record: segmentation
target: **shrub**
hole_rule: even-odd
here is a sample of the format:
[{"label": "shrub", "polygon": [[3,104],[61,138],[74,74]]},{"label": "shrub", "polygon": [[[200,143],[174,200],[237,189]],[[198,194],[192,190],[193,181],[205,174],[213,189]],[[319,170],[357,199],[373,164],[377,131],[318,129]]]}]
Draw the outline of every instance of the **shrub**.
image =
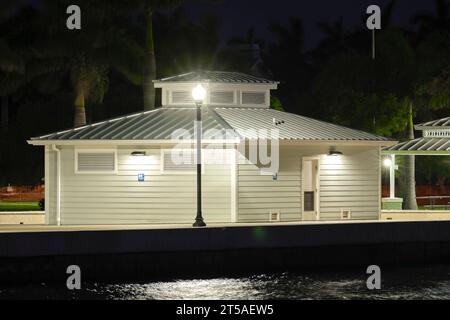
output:
[{"label": "shrub", "polygon": [[43,211],[45,210],[45,200],[44,198],[40,200],[38,204],[40,209]]}]

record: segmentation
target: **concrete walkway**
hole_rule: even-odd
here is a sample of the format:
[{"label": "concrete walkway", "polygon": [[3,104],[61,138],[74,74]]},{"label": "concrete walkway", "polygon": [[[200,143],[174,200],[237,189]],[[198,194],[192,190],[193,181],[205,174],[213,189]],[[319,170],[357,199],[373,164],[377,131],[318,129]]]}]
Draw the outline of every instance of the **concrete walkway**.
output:
[{"label": "concrete walkway", "polygon": [[[65,225],[61,226],[49,225],[0,225],[0,233],[50,232],[66,232],[89,231],[103,231],[126,230],[160,230],[183,229],[194,229],[191,224],[141,224],[139,225]],[[221,229],[225,228],[272,227],[288,226],[321,225],[352,224],[371,223],[394,223],[397,221],[383,220],[341,220],[337,221],[302,221],[286,222],[264,223],[211,223],[207,225],[206,229],[217,228]]]}]

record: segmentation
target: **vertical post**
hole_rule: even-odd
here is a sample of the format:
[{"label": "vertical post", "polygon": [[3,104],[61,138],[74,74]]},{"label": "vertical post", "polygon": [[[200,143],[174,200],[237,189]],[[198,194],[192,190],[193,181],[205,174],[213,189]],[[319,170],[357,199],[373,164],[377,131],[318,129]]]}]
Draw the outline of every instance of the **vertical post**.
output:
[{"label": "vertical post", "polygon": [[193,225],[195,227],[205,227],[206,225],[203,219],[202,214],[202,194],[201,177],[202,161],[201,157],[202,145],[202,130],[201,107],[201,103],[196,102],[196,117],[197,127],[196,134],[197,164],[197,213],[195,221]]},{"label": "vertical post", "polygon": [[390,175],[390,197],[391,199],[395,198],[395,166],[396,168],[395,159],[395,154],[391,154],[391,158]]},{"label": "vertical post", "polygon": [[[56,161],[57,165],[56,176],[57,174],[56,181],[56,223],[59,227],[61,224],[61,171],[61,151],[57,146],[53,144],[52,146],[52,150],[57,153],[56,154]],[[46,204],[47,207],[51,204]]]}]

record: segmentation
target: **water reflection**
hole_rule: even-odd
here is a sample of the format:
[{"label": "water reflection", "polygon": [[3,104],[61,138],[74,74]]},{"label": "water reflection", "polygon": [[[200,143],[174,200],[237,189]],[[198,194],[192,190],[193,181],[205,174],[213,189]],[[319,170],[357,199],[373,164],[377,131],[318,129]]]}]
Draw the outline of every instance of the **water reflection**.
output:
[{"label": "water reflection", "polygon": [[9,287],[0,287],[0,298],[9,299],[25,298],[38,299],[126,299],[136,300],[157,299],[161,300],[174,299],[209,299],[222,300],[245,299],[255,300],[264,299],[450,299],[450,267],[437,266],[439,267],[409,268],[401,268],[382,271],[382,289],[378,291],[371,291],[366,288],[366,275],[362,272],[349,271],[345,272],[290,273],[264,274],[242,277],[233,277],[206,279],[198,279],[125,283],[84,283],[82,290],[69,292],[62,284],[42,284],[29,286]]}]

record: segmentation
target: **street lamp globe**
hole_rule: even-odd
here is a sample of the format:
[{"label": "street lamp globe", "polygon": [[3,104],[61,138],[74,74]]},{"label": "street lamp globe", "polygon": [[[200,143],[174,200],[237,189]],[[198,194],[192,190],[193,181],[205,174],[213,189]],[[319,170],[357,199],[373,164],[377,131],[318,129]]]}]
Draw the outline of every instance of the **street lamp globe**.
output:
[{"label": "street lamp globe", "polygon": [[384,166],[388,168],[390,168],[392,165],[392,160],[389,158],[385,158],[383,161]]},{"label": "street lamp globe", "polygon": [[192,96],[193,98],[196,103],[203,103],[204,100],[206,95],[206,91],[205,90],[201,84],[198,84],[192,91]]}]

